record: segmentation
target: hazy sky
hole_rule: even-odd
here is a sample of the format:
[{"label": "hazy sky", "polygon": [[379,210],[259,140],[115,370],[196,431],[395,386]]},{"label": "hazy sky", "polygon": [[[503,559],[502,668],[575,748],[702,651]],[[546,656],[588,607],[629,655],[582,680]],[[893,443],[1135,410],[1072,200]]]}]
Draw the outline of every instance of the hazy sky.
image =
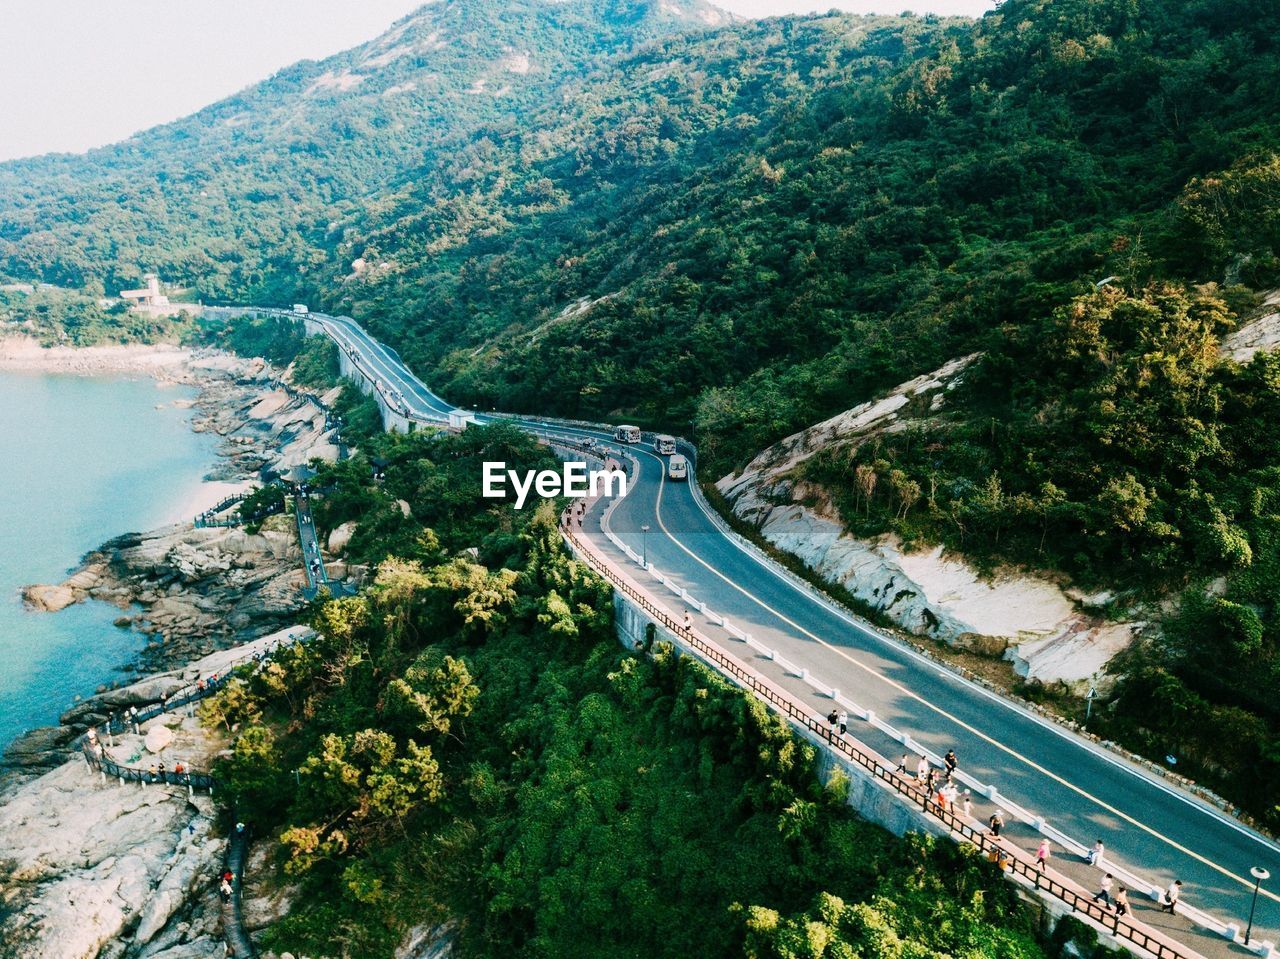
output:
[{"label": "hazy sky", "polygon": [[[279,68],[305,58],[318,59],[377,36],[394,20],[419,7],[423,0],[0,0],[0,160],[52,151],[78,151],[122,139],[139,130],[183,116],[266,77]],[[977,15],[994,5],[994,0],[713,0],[721,7],[752,17],[842,9],[858,12],[929,12]]]}]

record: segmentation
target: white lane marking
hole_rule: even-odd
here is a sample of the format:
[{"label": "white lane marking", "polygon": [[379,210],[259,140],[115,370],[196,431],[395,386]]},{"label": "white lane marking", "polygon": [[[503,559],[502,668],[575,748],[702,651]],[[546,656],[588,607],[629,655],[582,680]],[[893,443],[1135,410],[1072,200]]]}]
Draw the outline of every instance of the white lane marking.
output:
[{"label": "white lane marking", "polygon": [[[447,416],[452,407],[445,401],[437,396],[398,359],[394,358],[383,344],[372,336],[353,320],[348,321],[333,316],[333,322],[347,329],[350,335],[357,335],[350,332],[353,328],[366,341],[371,350],[376,352],[389,379],[393,377],[397,380],[419,399],[431,412]],[[400,370],[405,372],[402,376]]]},{"label": "white lane marking", "polygon": [[[726,536],[713,521],[711,526],[721,538],[729,541],[737,549],[796,593],[816,604],[858,630],[861,634],[887,644],[948,679],[955,680],[1019,715],[1032,720],[1046,730],[1088,750],[1093,755],[1124,771],[1236,831],[1273,851],[1277,849],[1274,844],[1227,817],[1201,804],[1192,798],[1122,762],[1083,740],[1070,736],[1054,724],[1016,706],[999,696],[950,672],[905,646],[897,643],[869,629],[840,610],[803,590],[731,537]],[[661,468],[658,493],[655,503],[655,513],[659,524],[672,542],[696,561],[732,587],[738,590],[776,617],[860,668],[875,675],[886,683],[903,692],[981,738],[989,742],[1045,775],[1057,781],[1114,814],[1229,877],[1250,887],[1251,882],[1215,864],[1158,832],[1040,766],[1030,759],[1005,746],[951,714],[935,706],[869,667],[859,662],[847,653],[805,629],[754,595],[713,568],[677,539],[666,526],[661,515],[661,501],[666,479],[665,470]],[[381,343],[352,321],[382,356],[384,365],[393,368],[398,365],[407,371],[402,362],[393,361]],[[706,507],[699,498],[691,495],[695,506],[711,521]],[[560,426],[568,434],[599,432]],[[640,447],[637,451],[656,459],[661,467],[662,462],[658,455]],[[1261,889],[1262,893],[1280,903],[1280,896]],[[420,380],[417,381],[430,396],[437,399]],[[552,429],[548,423],[544,428],[549,433]],[[400,382],[408,385],[405,380],[397,375]]]},{"label": "white lane marking", "polygon": [[1135,777],[1265,847],[1269,852],[1280,853],[1280,846],[1218,810],[1129,764],[1093,743],[1075,735],[1056,724],[949,670],[908,646],[882,634],[828,602],[825,597],[815,596],[799,586],[761,557],[746,548],[733,537],[724,535],[700,499],[691,494],[691,499],[720,535],[756,564],[797,593],[826,610],[859,631],[863,635],[903,653],[936,673],[961,684],[1011,712],[1030,720],[1055,735],[1083,749],[1117,769]]},{"label": "white lane marking", "polygon": [[[659,526],[672,543],[717,577],[784,623],[845,659],[858,668],[882,681],[887,685],[947,719],[1027,766],[1178,851],[1246,887],[1253,887],[1253,882],[1219,865],[1079,787],[929,701],[801,626],[710,565],[674,536],[664,522],[661,512],[661,502],[665,481],[665,470],[661,470],[658,493],[655,502],[655,515]],[[1263,894],[1279,903],[1280,896],[1261,889]],[[661,462],[660,457],[641,449],[643,453]],[[782,579],[793,591],[800,592],[794,585]],[[1159,786],[1155,781],[1139,776],[1143,781]],[[1192,803],[1192,808],[1205,812],[1209,811]]]}]

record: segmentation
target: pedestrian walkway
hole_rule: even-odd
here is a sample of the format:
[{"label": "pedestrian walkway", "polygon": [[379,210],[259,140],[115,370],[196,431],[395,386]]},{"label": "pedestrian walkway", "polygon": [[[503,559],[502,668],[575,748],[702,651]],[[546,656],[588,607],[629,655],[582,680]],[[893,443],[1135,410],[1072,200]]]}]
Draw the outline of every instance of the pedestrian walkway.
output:
[{"label": "pedestrian walkway", "polygon": [[[1146,896],[1147,883],[1130,885],[1131,916],[1123,918],[1093,899],[1104,871],[1086,863],[1083,849],[1070,849],[1051,843],[1053,857],[1047,870],[1038,870],[1033,852],[1046,834],[1044,821],[1016,819],[997,793],[993,799],[971,786],[972,815],[967,817],[962,810],[941,809],[916,782],[914,765],[908,765],[908,775],[897,773],[897,759],[906,747],[911,762],[918,760],[922,751],[909,734],[896,739],[870,714],[857,714],[858,724],[844,737],[826,721],[838,691],[818,689],[805,672],[770,652],[751,645],[728,621],[686,595],[679,595],[639,568],[637,558],[603,536],[596,535],[604,510],[594,509],[583,524],[570,508],[564,515],[563,532],[575,552],[660,624],[679,637],[688,650],[758,696],[795,724],[931,817],[956,840],[970,842],[989,855],[1003,859],[1011,877],[1055,899],[1112,934],[1163,959],[1225,959],[1259,954],[1179,914],[1162,913],[1157,902]],[[984,825],[999,803],[1008,822],[997,842]],[[928,756],[934,769],[942,765],[941,756]],[[1103,857],[1107,871],[1119,872]],[[958,778],[964,781],[962,755]],[[1130,884],[1117,876],[1117,886]]]},{"label": "pedestrian walkway", "polygon": [[[138,782],[143,789],[151,785],[184,787],[187,792],[175,791],[170,795],[189,797],[196,791],[205,791],[212,796],[217,785],[215,778],[207,772],[138,766],[115,762],[106,751],[114,746],[114,737],[130,732],[140,735],[142,725],[152,719],[190,706],[219,692],[239,669],[247,665],[263,663],[285,646],[304,640],[298,638],[276,644],[269,650],[258,650],[225,664],[217,673],[202,677],[159,702],[138,710],[123,711],[109,716],[107,722],[93,728],[80,738],[81,751],[88,765],[105,780],[109,777],[117,780],[122,787],[127,782]],[[245,959],[258,955],[244,929],[241,908],[241,891],[249,837],[249,829],[239,822],[229,838],[225,868],[232,873],[232,897],[222,905],[223,933],[230,956]]]},{"label": "pedestrian walkway", "polygon": [[225,869],[232,874],[231,884],[232,890],[231,896],[222,903],[223,936],[229,949],[228,955],[241,959],[248,959],[257,955],[252,942],[244,928],[242,910],[242,895],[243,877],[249,841],[249,828],[242,822],[237,822],[228,840]]},{"label": "pedestrian walkway", "polygon": [[294,497],[296,521],[302,553],[306,584],[303,594],[309,599],[314,599],[323,590],[336,597],[350,595],[355,592],[348,584],[333,581],[329,578],[321,551],[310,503],[310,497],[305,494],[299,494]]}]

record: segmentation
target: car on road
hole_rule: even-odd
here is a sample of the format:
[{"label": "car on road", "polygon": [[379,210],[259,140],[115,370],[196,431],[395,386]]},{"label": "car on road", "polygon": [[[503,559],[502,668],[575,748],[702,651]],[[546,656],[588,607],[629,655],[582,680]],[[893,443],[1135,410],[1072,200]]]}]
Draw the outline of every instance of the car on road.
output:
[{"label": "car on road", "polygon": [[641,432],[638,426],[630,425],[621,425],[615,428],[613,436],[616,441],[629,444],[639,443],[641,439]]}]

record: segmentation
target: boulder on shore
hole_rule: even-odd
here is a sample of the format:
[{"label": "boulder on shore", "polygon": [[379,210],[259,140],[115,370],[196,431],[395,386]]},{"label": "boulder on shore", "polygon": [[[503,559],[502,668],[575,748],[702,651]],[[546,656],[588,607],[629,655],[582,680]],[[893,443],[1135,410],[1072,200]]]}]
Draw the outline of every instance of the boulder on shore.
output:
[{"label": "boulder on shore", "polygon": [[148,752],[158,754],[172,744],[174,736],[172,730],[167,726],[154,723],[145,735],[144,744]]},{"label": "boulder on shore", "polygon": [[66,585],[54,585],[36,584],[23,587],[21,593],[24,601],[33,609],[44,612],[56,612],[76,603],[85,598],[83,594]]}]

